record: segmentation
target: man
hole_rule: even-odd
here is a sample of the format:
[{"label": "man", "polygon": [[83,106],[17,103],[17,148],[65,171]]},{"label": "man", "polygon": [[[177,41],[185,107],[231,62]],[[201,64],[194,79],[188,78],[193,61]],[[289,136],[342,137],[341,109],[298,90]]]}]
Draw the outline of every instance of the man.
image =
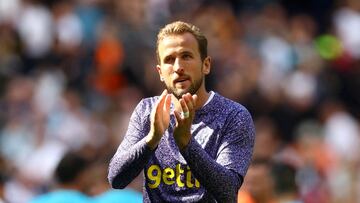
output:
[{"label": "man", "polygon": [[248,173],[245,180],[244,185],[239,192],[238,197],[238,203],[301,203],[303,202],[300,198],[298,191],[298,187],[295,180],[296,178],[296,168],[290,164],[285,161],[281,160],[275,160],[264,158],[256,158],[253,159],[248,171]]},{"label": "man", "polygon": [[174,22],[161,29],[158,35],[157,46],[158,63],[157,68],[161,81],[165,84],[166,88],[160,96],[144,99],[138,104],[131,117],[127,132],[110,164],[108,178],[113,188],[125,188],[143,169],[145,177],[143,196],[145,202],[236,202],[237,192],[241,185],[251,159],[254,142],[254,128],[251,116],[243,106],[223,97],[217,93],[206,91],[204,78],[210,71],[211,60],[207,53],[207,40],[196,26],[182,22]]},{"label": "man", "polygon": [[266,159],[258,158],[252,159],[252,161],[245,179],[244,184],[239,193],[238,199],[238,203],[275,203],[274,189],[275,185],[274,180],[271,175],[271,168],[272,166],[270,161]]},{"label": "man", "polygon": [[67,152],[61,160],[58,165],[55,171],[55,175],[57,183],[57,187],[52,191],[48,193],[42,194],[36,197],[29,202],[32,203],[69,203],[67,202],[76,203],[89,203],[90,199],[88,196],[81,192],[82,186],[81,186],[83,175],[85,171],[88,166],[88,162],[85,158],[78,154],[73,152]]}]

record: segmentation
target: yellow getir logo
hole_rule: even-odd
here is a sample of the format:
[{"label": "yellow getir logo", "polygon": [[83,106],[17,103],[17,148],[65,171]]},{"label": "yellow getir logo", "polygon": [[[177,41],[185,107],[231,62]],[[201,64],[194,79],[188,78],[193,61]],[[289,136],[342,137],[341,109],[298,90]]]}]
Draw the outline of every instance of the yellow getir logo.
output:
[{"label": "yellow getir logo", "polygon": [[[153,189],[156,188],[162,183],[169,185],[177,184],[177,186],[181,188],[186,186],[187,188],[191,188],[195,187],[194,186],[197,188],[201,187],[199,182],[196,178],[192,178],[192,174],[189,166],[185,165],[184,168],[180,165],[182,164],[177,164],[175,168],[175,169],[169,167],[162,169],[161,169],[159,165],[152,165],[148,168],[147,173],[147,177],[149,180],[147,184],[148,184],[149,188]],[[187,170],[186,174],[184,174],[184,170],[185,166]],[[182,180],[184,176],[185,176],[185,182],[182,181]],[[194,181],[191,180],[194,179]]]}]

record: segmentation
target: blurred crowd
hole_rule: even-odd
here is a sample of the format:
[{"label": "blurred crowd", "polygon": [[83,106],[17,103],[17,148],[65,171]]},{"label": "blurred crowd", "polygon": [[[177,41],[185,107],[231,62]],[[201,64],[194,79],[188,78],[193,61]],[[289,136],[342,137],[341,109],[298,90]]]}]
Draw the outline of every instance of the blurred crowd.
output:
[{"label": "blurred crowd", "polygon": [[[256,139],[253,161],[239,195],[239,202],[254,203],[286,202],[323,203],[347,202],[360,203],[360,1],[356,0],[296,0],[196,0],[0,0],[0,202],[25,203],[60,186],[56,173],[62,160],[71,152],[85,159],[87,164],[81,178],[76,179],[76,189],[92,198],[110,190],[106,179],[108,163],[125,133],[130,115],[141,98],[159,94],[163,88],[156,70],[156,34],[164,24],[176,20],[188,21],[198,26],[209,39],[209,53],[212,58],[212,72],[206,80],[208,90],[213,90],[246,106],[252,114],[256,127]],[[129,190],[142,192],[142,173],[138,178],[128,186]]]}]

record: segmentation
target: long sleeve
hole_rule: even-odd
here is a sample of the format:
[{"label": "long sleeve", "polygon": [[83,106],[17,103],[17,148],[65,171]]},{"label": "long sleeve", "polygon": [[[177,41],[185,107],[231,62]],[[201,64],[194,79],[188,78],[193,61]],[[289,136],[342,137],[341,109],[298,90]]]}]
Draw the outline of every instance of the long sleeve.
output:
[{"label": "long sleeve", "polygon": [[145,136],[148,131],[145,119],[144,112],[144,107],[141,101],[134,111],[130,119],[129,126],[126,134],[122,142],[116,152],[109,165],[108,179],[110,183],[113,188],[124,188],[143,170],[145,165],[148,161],[154,152],[147,146],[145,140]]},{"label": "long sleeve", "polygon": [[254,138],[255,134],[254,129],[253,122],[250,115],[246,109],[238,113],[233,117],[228,119],[229,123],[223,133],[222,143],[217,154],[216,161],[201,147],[201,145],[193,138],[185,149],[181,152],[195,176],[206,189],[219,202],[236,202],[237,194],[242,182],[249,164],[251,160],[252,150],[254,143]]},{"label": "long sleeve", "polygon": [[110,183],[113,188],[121,189],[126,187],[132,180],[138,176],[138,175],[143,169],[146,163],[149,159],[153,152],[146,146],[145,139],[142,139],[141,141],[135,144],[131,147],[127,149],[121,148],[120,147],[110,162],[108,178]]}]

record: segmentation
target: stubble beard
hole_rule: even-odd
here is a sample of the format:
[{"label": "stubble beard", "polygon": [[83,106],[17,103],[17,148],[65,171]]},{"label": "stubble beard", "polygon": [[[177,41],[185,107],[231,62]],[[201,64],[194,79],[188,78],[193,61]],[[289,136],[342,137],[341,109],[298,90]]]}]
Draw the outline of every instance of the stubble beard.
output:
[{"label": "stubble beard", "polygon": [[194,81],[187,90],[183,90],[177,89],[177,88],[173,86],[167,85],[167,89],[169,93],[171,93],[178,99],[182,98],[182,94],[183,95],[187,93],[190,93],[192,95],[196,94],[201,86],[203,82],[203,76],[198,80]]}]

